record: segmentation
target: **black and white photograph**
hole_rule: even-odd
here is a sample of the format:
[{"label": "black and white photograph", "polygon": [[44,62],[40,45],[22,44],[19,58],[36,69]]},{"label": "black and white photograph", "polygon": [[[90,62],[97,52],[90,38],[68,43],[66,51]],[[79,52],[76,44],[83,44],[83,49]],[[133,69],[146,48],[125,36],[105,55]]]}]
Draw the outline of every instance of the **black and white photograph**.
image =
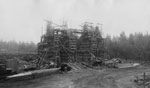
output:
[{"label": "black and white photograph", "polygon": [[0,88],[150,88],[150,0],[0,0]]}]

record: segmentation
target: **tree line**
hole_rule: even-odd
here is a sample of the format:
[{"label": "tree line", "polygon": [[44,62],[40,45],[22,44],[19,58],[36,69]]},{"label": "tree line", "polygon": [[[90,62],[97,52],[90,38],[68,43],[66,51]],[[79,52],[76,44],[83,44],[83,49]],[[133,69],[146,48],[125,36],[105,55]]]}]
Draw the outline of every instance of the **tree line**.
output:
[{"label": "tree line", "polygon": [[[126,32],[124,32],[120,33],[120,36],[111,37],[110,34],[109,36],[108,34],[104,40],[105,47],[105,51],[107,58],[115,58],[117,57],[122,58],[128,60],[150,60],[150,36],[147,32],[146,34],[141,33],[137,33],[131,34],[128,36],[124,33]],[[28,43],[23,42],[9,41],[2,41],[1,39],[0,44],[0,53],[6,52],[4,53],[10,52],[14,52],[12,53],[16,52],[23,53],[36,52],[37,50],[37,46],[36,44],[32,42]]]},{"label": "tree line", "polygon": [[125,32],[123,32],[119,35],[121,36],[113,37],[112,37],[108,35],[107,36],[105,39],[105,43],[106,53],[111,58],[117,57],[126,59],[126,60],[130,59],[131,60],[150,60],[150,36],[147,32],[146,34],[141,33],[137,33],[131,34],[128,36],[126,36]]},{"label": "tree line", "polygon": [[0,53],[25,53],[36,52],[37,47],[35,43],[32,42],[28,43],[23,42],[9,41],[2,41],[1,39],[0,44]]}]

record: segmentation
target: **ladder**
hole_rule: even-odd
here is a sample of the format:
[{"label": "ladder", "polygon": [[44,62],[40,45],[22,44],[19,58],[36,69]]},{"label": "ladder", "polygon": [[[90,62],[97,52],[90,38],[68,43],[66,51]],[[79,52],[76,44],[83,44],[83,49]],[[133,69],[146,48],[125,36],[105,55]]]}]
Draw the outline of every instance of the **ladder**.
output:
[{"label": "ladder", "polygon": [[60,49],[59,44],[59,36],[58,31],[55,31],[54,36],[54,46],[55,58],[57,65],[60,65],[60,50],[59,47]]}]

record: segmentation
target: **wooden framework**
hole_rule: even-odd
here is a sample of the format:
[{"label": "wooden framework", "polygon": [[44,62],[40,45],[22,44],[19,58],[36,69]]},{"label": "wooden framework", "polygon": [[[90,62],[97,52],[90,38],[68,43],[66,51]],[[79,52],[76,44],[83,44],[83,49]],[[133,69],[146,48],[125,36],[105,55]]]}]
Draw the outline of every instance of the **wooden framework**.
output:
[{"label": "wooden framework", "polygon": [[86,22],[83,26],[83,30],[71,29],[64,27],[56,28],[51,25],[51,23],[48,23],[47,27],[47,31],[46,32],[41,38],[41,42],[39,43],[38,44],[38,54],[46,60],[50,60],[58,63],[67,62],[82,62],[80,61],[88,62],[95,61],[90,58],[93,57],[100,57],[102,58],[104,54],[104,44],[103,39],[101,35],[101,33],[98,26],[94,27],[91,25],[87,23]]}]

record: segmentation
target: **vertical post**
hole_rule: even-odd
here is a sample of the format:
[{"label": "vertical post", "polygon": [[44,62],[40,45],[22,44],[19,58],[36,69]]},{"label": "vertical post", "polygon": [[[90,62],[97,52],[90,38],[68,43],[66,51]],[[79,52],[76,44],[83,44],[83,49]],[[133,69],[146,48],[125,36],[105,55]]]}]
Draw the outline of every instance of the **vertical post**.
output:
[{"label": "vertical post", "polygon": [[143,78],[143,82],[144,88],[146,88],[146,79],[145,81],[146,77],[146,73],[144,71]]}]

